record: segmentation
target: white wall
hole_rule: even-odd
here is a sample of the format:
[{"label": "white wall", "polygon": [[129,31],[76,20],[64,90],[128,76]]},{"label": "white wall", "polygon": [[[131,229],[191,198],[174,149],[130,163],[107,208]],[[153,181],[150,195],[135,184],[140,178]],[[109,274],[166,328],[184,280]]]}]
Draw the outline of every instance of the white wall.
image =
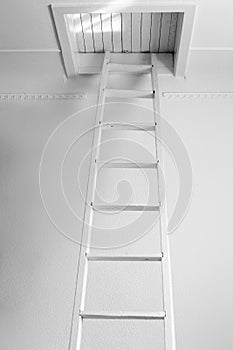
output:
[{"label": "white wall", "polygon": [[[231,157],[233,145],[232,136],[233,120],[232,122],[233,101],[224,99],[214,100],[186,99],[188,100],[177,99],[179,100],[163,101],[163,113],[181,136],[188,151],[192,163],[193,175],[193,192],[192,201],[187,216],[179,228],[170,236],[171,248],[174,298],[177,341],[177,349],[220,349],[223,345],[225,349],[231,349],[233,344],[231,332],[232,316],[232,293],[233,289],[232,272],[232,203],[232,181],[233,171]],[[170,191],[169,201],[174,204],[173,192],[172,186],[174,182],[168,173],[167,180]]]},{"label": "white wall", "polygon": [[[79,246],[62,236],[52,224],[47,215],[42,204],[39,188],[39,165],[42,151],[48,138],[56,126],[79,109],[95,102],[89,95],[89,100],[83,101],[0,102],[0,178],[1,216],[0,253],[0,302],[1,306],[0,319],[0,350],[58,349],[63,350],[68,348],[77,269]],[[64,82],[60,62],[54,55],[50,67],[46,58],[47,71],[40,66],[40,60],[24,57],[21,62],[14,55],[5,61],[5,56],[1,58],[1,92],[7,92],[28,91],[32,92],[64,91],[68,88],[73,91],[83,90],[72,81],[69,88]],[[93,114],[88,114],[85,127],[93,124]]]},{"label": "white wall", "polygon": [[[232,198],[232,181],[233,169],[231,159],[231,155],[233,147],[232,133],[233,127],[232,113],[233,109],[233,100],[222,95],[215,98],[203,98],[194,93],[193,97],[162,99],[162,114],[176,130],[181,137],[189,154],[192,165],[193,175],[193,194],[190,208],[182,224],[170,237],[175,314],[175,322],[177,338],[177,349],[218,349],[222,347],[232,349],[233,339],[231,334],[232,314],[232,304],[231,297],[233,289],[232,276],[232,222],[231,218]],[[219,52],[213,67],[210,52],[203,52],[203,55],[191,53],[187,79],[178,80],[162,77],[160,83],[161,91],[199,92],[214,91],[219,92],[232,91],[232,82],[233,66],[227,64],[227,57]],[[173,188],[174,180],[171,167],[168,162],[166,177],[168,190],[169,213],[173,210],[177,193]]]},{"label": "white wall", "polygon": [[[0,294],[1,308],[0,325],[1,350],[30,349],[68,349],[76,274],[79,247],[59,234],[48,218],[41,203],[38,182],[38,170],[41,153],[49,135],[58,124],[79,109],[95,104],[98,77],[88,77],[66,82],[59,59],[55,54],[45,54],[44,59],[32,54],[21,56],[3,54],[1,58],[2,77],[0,84],[0,91],[5,92],[25,91],[32,92],[63,91],[75,92],[79,91],[88,93],[87,101],[15,102],[1,102],[0,131],[1,150],[0,154],[1,170],[0,182],[1,202],[1,220],[0,271],[1,285]],[[233,99],[175,99],[162,99],[162,114],[176,129],[182,138],[191,158],[194,177],[194,187],[193,198],[189,212],[183,223],[171,237],[172,272],[174,284],[175,317],[177,336],[177,349],[184,350],[232,348],[231,329],[232,320],[231,303],[232,288],[230,264],[232,241],[232,225],[230,212],[232,204],[232,198],[230,194],[232,174],[231,156],[232,144],[231,131],[233,126],[232,115]],[[167,77],[161,78],[161,91],[203,91],[207,90],[217,91],[232,90],[230,71],[217,75],[212,75],[216,70],[205,72],[204,78],[195,69],[194,61],[190,61],[190,76],[185,80],[176,80]],[[173,189],[173,178],[167,170],[168,196],[172,207],[176,193]],[[87,116],[87,125],[93,125],[93,113]],[[138,79],[138,88],[142,85]],[[134,84],[129,79],[127,84]]]},{"label": "white wall", "polygon": [[[95,103],[98,78],[88,77],[67,82],[63,71],[57,42],[49,8],[50,1],[26,0],[18,2],[9,0],[1,3],[0,20],[1,45],[0,52],[0,92],[88,92],[88,101],[14,102],[0,102],[0,187],[1,205],[0,218],[1,222],[0,247],[0,350],[63,349],[68,348],[79,247],[59,234],[48,218],[41,203],[38,182],[38,170],[41,153],[50,134],[58,124],[80,109]],[[180,99],[162,100],[162,113],[175,128],[184,141],[191,158],[194,177],[194,187],[193,198],[189,212],[183,223],[171,237],[172,270],[174,285],[174,300],[178,350],[233,348],[233,342],[231,337],[232,309],[232,290],[230,264],[232,241],[232,227],[230,211],[233,202],[230,195],[232,172],[231,158],[232,140],[231,136],[233,99]],[[187,79],[176,80],[172,78],[163,77],[160,82],[162,91],[223,91],[232,91],[232,44],[232,1],[196,0],[197,10]],[[174,206],[177,192],[174,188],[174,169],[166,158],[169,213]],[[86,121],[89,126],[94,121],[91,112]],[[1,53],[14,50],[20,53]],[[70,199],[77,200],[74,194]]]},{"label": "white wall", "polygon": [[40,197],[38,171],[41,154],[48,137],[55,127],[78,108],[78,103],[58,101],[60,102],[14,102],[5,104],[1,102],[0,133],[1,149],[0,153],[1,173],[0,179],[1,215],[0,277],[1,281],[0,298],[1,302],[0,325],[0,349],[66,349],[68,345],[75,285],[79,246],[64,238],[52,224],[46,214]]}]

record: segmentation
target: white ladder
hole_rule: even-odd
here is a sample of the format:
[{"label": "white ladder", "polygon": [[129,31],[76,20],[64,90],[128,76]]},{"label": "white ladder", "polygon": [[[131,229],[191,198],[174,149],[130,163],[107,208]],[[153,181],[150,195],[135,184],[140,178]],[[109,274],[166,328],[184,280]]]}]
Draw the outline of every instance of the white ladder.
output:
[{"label": "white ladder", "polygon": [[[92,144],[92,150],[89,173],[85,213],[85,221],[90,224],[89,228],[84,225],[83,234],[83,244],[80,249],[79,264],[75,297],[75,306],[74,308],[69,350],[82,350],[82,331],[84,319],[103,320],[141,320],[152,322],[155,320],[164,324],[164,338],[162,350],[175,350],[174,322],[173,315],[172,293],[171,282],[168,238],[166,232],[166,210],[160,213],[161,251],[159,254],[151,255],[123,255],[111,256],[106,253],[100,256],[96,256],[92,254],[89,246],[92,231],[91,227],[95,211],[110,211],[114,210],[135,211],[160,211],[161,193],[158,164],[162,167],[162,155],[161,147],[157,140],[160,138],[160,111],[158,77],[158,67],[156,54],[151,54],[151,64],[147,65],[138,64],[131,64],[111,63],[111,53],[106,52],[104,58],[99,90],[98,100],[96,112],[95,127]],[[156,152],[154,162],[148,163],[142,161],[138,164],[116,161],[105,165],[110,168],[125,168],[140,167],[146,169],[155,169],[158,179],[158,193],[159,201],[158,205],[128,205],[124,206],[118,205],[95,205],[95,192],[97,183],[98,167],[101,163],[99,159],[101,140],[101,136],[103,129],[113,128],[146,131],[153,131],[155,135]],[[94,312],[86,311],[85,305],[85,301],[87,290],[88,266],[89,262],[98,263],[98,261],[110,262],[114,261],[120,263],[140,262],[144,263],[153,262],[161,264],[162,275],[163,305],[163,309],[159,310],[151,310],[151,312],[131,312],[118,310],[98,312]],[[154,120],[153,124],[146,124],[124,125],[116,123],[103,123],[104,107],[106,97],[117,98],[148,98],[153,100],[153,110]],[[151,73],[152,90],[145,91],[131,90],[123,90],[107,88],[107,81],[109,72]]]}]

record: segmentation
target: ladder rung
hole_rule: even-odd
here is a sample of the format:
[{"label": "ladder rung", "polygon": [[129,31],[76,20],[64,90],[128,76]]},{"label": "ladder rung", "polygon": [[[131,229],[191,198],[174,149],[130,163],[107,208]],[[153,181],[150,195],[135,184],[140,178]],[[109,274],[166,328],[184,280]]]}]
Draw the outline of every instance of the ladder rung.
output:
[{"label": "ladder rung", "polygon": [[158,206],[148,205],[93,205],[93,209],[97,211],[103,211],[107,212],[118,211],[159,211],[160,207],[158,204]]},{"label": "ladder rung", "polygon": [[153,98],[154,96],[153,92],[149,90],[150,91],[136,90],[130,90],[122,89],[124,90],[118,89],[112,89],[109,88],[105,89],[105,95],[106,97],[117,98]]},{"label": "ladder rung", "polygon": [[167,314],[163,311],[157,312],[151,312],[147,313],[147,312],[143,313],[129,312],[96,312],[80,311],[79,314],[82,318],[89,319],[118,319],[127,320],[131,319],[140,320],[163,320]]},{"label": "ladder rung", "polygon": [[108,129],[108,128],[112,128],[120,130],[126,130],[143,131],[155,131],[156,124],[150,123],[138,124],[140,123],[132,123],[134,124],[127,123],[114,122],[110,123],[106,123],[100,124],[102,127]]},{"label": "ladder rung", "polygon": [[158,161],[154,162],[138,162],[136,161],[132,162],[122,161],[124,162],[110,161],[96,161],[96,164],[102,168],[133,168],[142,169],[140,168],[147,169],[153,169],[157,168],[158,164]]},{"label": "ladder rung", "polygon": [[89,261],[95,261],[119,262],[149,262],[162,261],[163,255],[162,253],[160,254],[149,256],[125,256],[116,255],[114,256],[109,256],[105,255],[105,256],[92,255],[88,255],[86,256]]},{"label": "ladder rung", "polygon": [[142,74],[150,72],[152,67],[151,65],[137,64],[126,64],[110,63],[109,66],[109,71],[113,72],[117,72],[136,73],[142,73]]}]

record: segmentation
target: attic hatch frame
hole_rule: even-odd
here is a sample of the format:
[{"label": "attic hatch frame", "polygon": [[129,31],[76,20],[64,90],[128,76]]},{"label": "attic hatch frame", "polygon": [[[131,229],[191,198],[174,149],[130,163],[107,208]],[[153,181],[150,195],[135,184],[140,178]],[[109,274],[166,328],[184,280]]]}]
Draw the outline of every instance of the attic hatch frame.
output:
[{"label": "attic hatch frame", "polygon": [[[188,58],[195,12],[195,4],[191,3],[173,2],[167,2],[147,3],[140,1],[127,5],[122,1],[107,4],[103,1],[98,2],[91,2],[87,3],[81,2],[77,4],[52,4],[51,8],[59,42],[61,48],[62,56],[67,77],[74,77],[78,74],[87,73],[100,73],[103,61],[104,53],[84,53],[74,52],[73,45],[73,41],[67,21],[67,15],[89,13],[149,13],[164,13],[168,12],[181,14],[178,18],[176,33],[176,39],[174,56],[170,54],[158,54],[158,61],[161,65],[159,68],[159,74],[173,74],[176,76],[185,77]],[[127,54],[127,56],[133,57],[134,61],[140,59],[138,63],[142,63],[150,53],[146,54],[141,53],[135,54]],[[116,53],[114,55],[123,55]]]}]

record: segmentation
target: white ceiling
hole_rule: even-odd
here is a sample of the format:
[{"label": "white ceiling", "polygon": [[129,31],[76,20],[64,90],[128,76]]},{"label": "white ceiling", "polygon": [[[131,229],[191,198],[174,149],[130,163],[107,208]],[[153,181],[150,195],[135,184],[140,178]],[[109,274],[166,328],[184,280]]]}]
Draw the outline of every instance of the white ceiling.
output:
[{"label": "white ceiling", "polygon": [[[9,0],[5,1],[1,1],[0,8],[0,50],[57,50],[58,46],[51,18],[49,6],[52,3],[64,3],[64,0],[22,0],[18,1],[14,0]],[[232,19],[233,7],[233,1],[229,0],[196,0],[197,10],[192,43],[192,48],[204,49],[208,48],[233,49],[233,23]],[[113,1],[106,1],[106,5],[110,8]],[[77,0],[72,0],[68,3],[78,3]],[[129,0],[130,4],[137,1]],[[123,3],[127,4],[127,0]]]}]

